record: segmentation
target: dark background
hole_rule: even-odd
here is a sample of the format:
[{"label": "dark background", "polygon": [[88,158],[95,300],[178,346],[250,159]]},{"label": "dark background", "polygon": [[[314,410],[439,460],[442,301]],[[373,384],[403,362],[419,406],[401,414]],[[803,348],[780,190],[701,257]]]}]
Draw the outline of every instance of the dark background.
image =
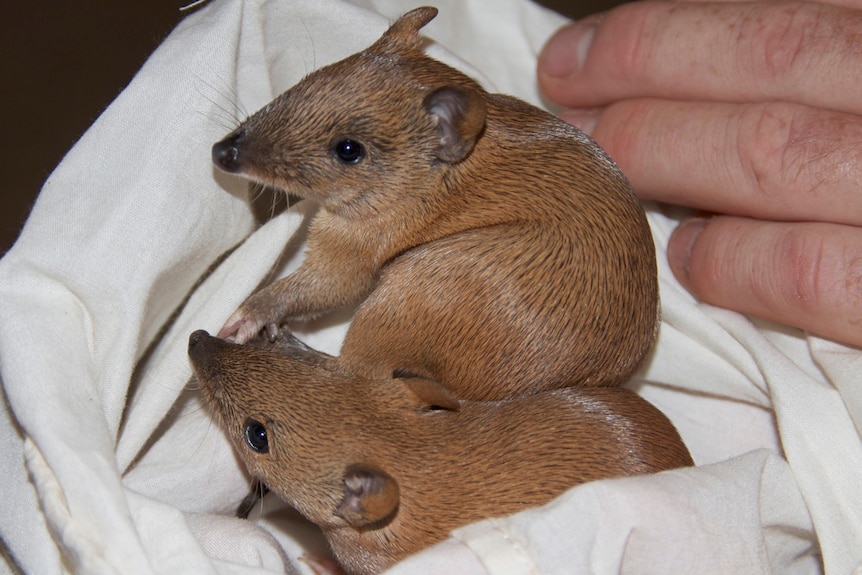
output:
[{"label": "dark background", "polygon": [[[43,182],[78,138],[127,84],[149,55],[184,15],[179,8],[192,0],[166,0],[139,2],[119,2],[115,0],[27,0],[7,3],[0,27],[0,60],[2,67],[2,128],[0,142],[0,157],[3,161],[0,195],[0,256],[12,245]],[[614,0],[543,0],[544,4],[572,17],[584,15],[612,4]]]}]

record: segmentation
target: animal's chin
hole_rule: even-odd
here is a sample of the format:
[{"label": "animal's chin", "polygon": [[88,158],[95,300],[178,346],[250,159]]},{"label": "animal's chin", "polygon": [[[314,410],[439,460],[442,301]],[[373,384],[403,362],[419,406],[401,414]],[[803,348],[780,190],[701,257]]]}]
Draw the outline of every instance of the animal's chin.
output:
[{"label": "animal's chin", "polygon": [[[320,203],[335,199],[342,202],[360,194],[348,190],[336,188],[332,185],[314,178],[309,178],[301,172],[294,174],[274,174],[261,172],[251,169],[241,175],[252,182],[252,190],[258,194],[264,190],[284,194],[291,204],[302,199],[307,199]],[[333,190],[337,189],[337,193]]]},{"label": "animal's chin", "polygon": [[306,190],[300,189],[296,186],[282,180],[268,179],[246,176],[251,182],[251,186],[252,195],[256,196],[266,192],[282,196],[286,199],[290,206],[302,199],[310,198],[311,194],[308,194]]}]

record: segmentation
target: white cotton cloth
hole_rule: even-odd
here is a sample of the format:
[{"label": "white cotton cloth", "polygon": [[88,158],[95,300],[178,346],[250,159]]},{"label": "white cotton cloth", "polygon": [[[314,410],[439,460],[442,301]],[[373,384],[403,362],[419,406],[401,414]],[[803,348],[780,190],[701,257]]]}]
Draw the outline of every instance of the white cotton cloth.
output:
[{"label": "white cotton cloth", "polygon": [[[0,262],[0,369],[6,400],[0,420],[0,523],[5,571],[26,573],[233,574],[309,572],[298,556],[322,549],[319,534],[269,496],[248,522],[232,516],[248,489],[248,477],[194,389],[188,389],[187,336],[198,327],[214,331],[264,278],[287,245],[284,274],[301,259],[301,225],[309,208],[302,205],[258,228],[247,201],[247,183],[213,170],[209,148],[239,121],[313,69],[357,51],[374,41],[395,17],[420,3],[392,0],[213,0],[183,21],[47,180],[18,243]],[[446,541],[396,565],[390,573],[528,574],[581,573],[862,573],[862,354],[858,351],[697,303],[676,283],[664,259],[667,238],[678,217],[655,206],[647,206],[659,254],[663,320],[655,353],[630,385],[673,419],[699,466],[650,476],[602,481],[577,487],[544,507],[459,528]],[[441,14],[425,28],[432,54],[471,73],[490,88],[542,105],[534,77],[537,52],[563,19],[524,0],[436,0]],[[346,324],[336,321],[303,335],[315,347],[336,353]],[[240,244],[209,276],[205,273],[223,254]]]}]

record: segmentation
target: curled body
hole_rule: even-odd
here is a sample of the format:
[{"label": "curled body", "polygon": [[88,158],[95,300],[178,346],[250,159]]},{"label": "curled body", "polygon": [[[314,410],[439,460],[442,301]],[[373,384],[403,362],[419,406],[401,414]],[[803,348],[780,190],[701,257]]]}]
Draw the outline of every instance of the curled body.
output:
[{"label": "curled body", "polygon": [[245,343],[263,329],[274,335],[280,322],[319,315],[344,306],[360,304],[337,361],[346,371],[369,378],[383,378],[398,370],[438,381],[463,399],[496,400],[520,393],[572,386],[616,386],[628,379],[653,345],[659,312],[655,250],[645,215],[627,181],[609,157],[582,132],[538,108],[508,96],[488,93],[468,76],[425,55],[419,29],[437,14],[435,8],[420,8],[403,15],[372,47],[312,73],[251,117],[212,148],[216,166],[316,202],[321,206],[309,228],[307,257],[295,272],[247,298],[218,334]]},{"label": "curled body", "polygon": [[659,410],[626,388],[570,388],[541,391],[497,401],[471,401],[457,398],[437,382],[419,377],[364,378],[343,372],[328,357],[304,346],[287,333],[274,342],[259,340],[252,345],[240,345],[197,331],[189,337],[189,353],[196,376],[248,470],[323,530],[340,565],[350,574],[376,574],[403,558],[445,538],[452,529],[485,518],[505,515],[548,502],[569,488],[588,481],[660,471],[693,464],[673,425]]}]

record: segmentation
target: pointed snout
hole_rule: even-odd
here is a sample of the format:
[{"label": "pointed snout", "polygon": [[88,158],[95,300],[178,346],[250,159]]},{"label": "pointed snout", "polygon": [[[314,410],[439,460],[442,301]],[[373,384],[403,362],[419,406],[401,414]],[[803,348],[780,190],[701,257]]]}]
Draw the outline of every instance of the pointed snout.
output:
[{"label": "pointed snout", "polygon": [[208,363],[218,363],[223,361],[225,354],[229,353],[232,348],[237,347],[236,343],[209,334],[206,330],[197,330],[190,334],[188,341],[188,354],[194,365],[204,365]]},{"label": "pointed snout", "polygon": [[233,132],[212,146],[212,161],[218,168],[230,173],[236,173],[240,171],[242,167],[242,162],[241,145],[244,135],[244,131],[240,129]]},{"label": "pointed snout", "polygon": [[207,384],[220,380],[226,366],[226,353],[233,344],[222,339],[211,335],[206,330],[197,330],[190,334],[188,341],[188,356],[194,371],[200,382],[205,388]]},{"label": "pointed snout", "polygon": [[211,343],[214,338],[205,330],[197,330],[190,334],[188,344],[188,353],[191,359],[195,360],[199,360],[207,354],[212,347]]}]

